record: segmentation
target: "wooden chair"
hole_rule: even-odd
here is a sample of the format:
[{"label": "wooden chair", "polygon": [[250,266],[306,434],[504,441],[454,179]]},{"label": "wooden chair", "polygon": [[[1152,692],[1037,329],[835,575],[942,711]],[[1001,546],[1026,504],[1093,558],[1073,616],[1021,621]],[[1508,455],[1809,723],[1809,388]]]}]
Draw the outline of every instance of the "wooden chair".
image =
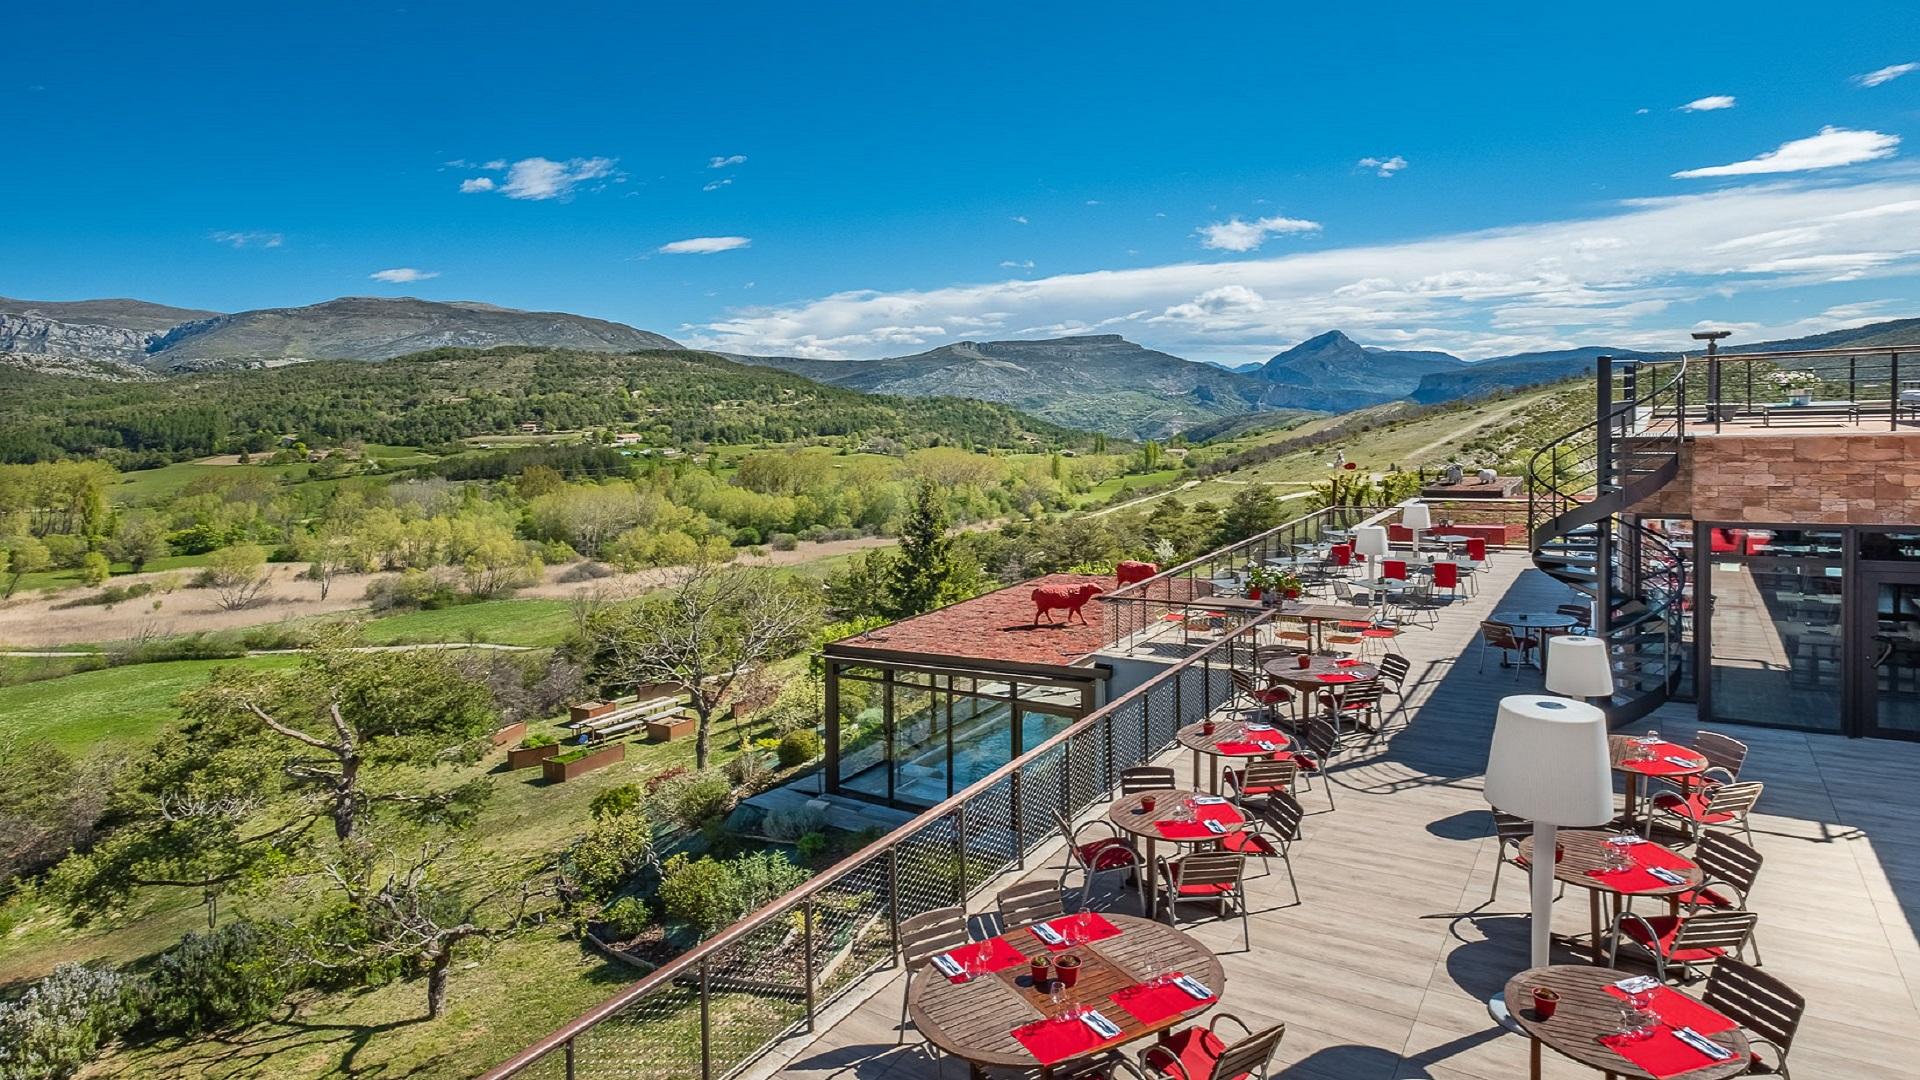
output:
[{"label": "wooden chair", "polygon": [[1563,604],[1556,607],[1557,614],[1574,618],[1577,622],[1570,632],[1582,635],[1591,633],[1592,625],[1592,609],[1590,605],[1582,604]]},{"label": "wooden chair", "polygon": [[1623,940],[1638,947],[1652,959],[1658,979],[1667,982],[1670,967],[1679,967],[1683,983],[1697,978],[1701,969],[1711,968],[1723,957],[1740,955],[1750,938],[1759,917],[1748,911],[1724,911],[1683,908],[1680,915],[1643,916],[1623,911],[1616,919],[1610,933],[1609,966],[1617,968],[1620,948]]},{"label": "wooden chair", "polygon": [[1377,624],[1370,624],[1357,632],[1363,640],[1360,652],[1363,658],[1399,655],[1393,651],[1393,646],[1401,632],[1397,626]]},{"label": "wooden chair", "polygon": [[[1256,1032],[1235,1015],[1223,1013],[1215,1016],[1207,1026],[1195,1026],[1176,1032],[1163,1033],[1156,1044],[1140,1053],[1138,1060],[1145,1075],[1156,1080],[1268,1080],[1272,1059],[1287,1029],[1283,1023]],[[1230,1021],[1244,1033],[1234,1042],[1228,1043],[1217,1032],[1222,1021]]]},{"label": "wooden chair", "polygon": [[1524,664],[1535,644],[1530,638],[1517,638],[1510,627],[1498,622],[1482,621],[1480,625],[1482,646],[1478,670],[1483,672],[1487,653],[1494,649],[1502,650],[1503,663],[1507,663],[1507,654],[1518,651]]},{"label": "wooden chair", "polygon": [[1382,711],[1381,707],[1384,689],[1378,677],[1318,691],[1319,712],[1334,723],[1337,732],[1344,733],[1346,721],[1351,720],[1356,724],[1367,719],[1377,731],[1381,723]]},{"label": "wooden chair", "polygon": [[1120,777],[1120,792],[1122,796],[1147,792],[1172,789],[1176,788],[1175,771],[1172,767],[1156,766],[1136,766],[1122,771]]},{"label": "wooden chair", "polygon": [[1292,691],[1280,686],[1261,687],[1250,673],[1236,668],[1229,671],[1231,684],[1234,688],[1236,697],[1245,699],[1265,714],[1269,721],[1276,719],[1278,706],[1291,703],[1293,699]]},{"label": "wooden chair", "polygon": [[1777,979],[1737,959],[1723,958],[1715,967],[1702,996],[1703,1002],[1741,1025],[1752,1043],[1767,1046],[1772,1052],[1772,1062],[1755,1053],[1748,1074],[1768,1074],[1790,1077],[1787,1062],[1788,1053],[1806,1008],[1806,999]]},{"label": "wooden chair", "polygon": [[[1693,857],[1705,879],[1699,887],[1679,895],[1676,899],[1684,905],[1719,910],[1748,911],[1748,899],[1764,860],[1757,850],[1725,833],[1710,832],[1701,837]],[[1756,966],[1761,963],[1756,933],[1750,941]]]},{"label": "wooden chair", "polygon": [[[897,934],[901,962],[907,973],[903,988],[900,1019],[900,1043],[904,1043],[908,1022],[908,1000],[914,980],[935,956],[968,944],[970,940],[966,913],[963,907],[956,905],[934,910],[902,920],[898,925]],[[938,1061],[938,1052],[931,1042],[925,1042],[928,1053]]]},{"label": "wooden chair", "polygon": [[1231,798],[1245,809],[1251,801],[1263,800],[1278,794],[1291,794],[1299,767],[1288,753],[1282,752],[1281,760],[1251,760],[1241,769],[1228,768],[1223,770],[1223,778]]},{"label": "wooden chair", "polygon": [[1060,882],[1041,879],[1019,883],[1002,890],[996,896],[1001,932],[1057,918],[1065,914]]},{"label": "wooden chair", "polygon": [[1290,860],[1290,845],[1300,838],[1300,829],[1304,814],[1303,808],[1291,794],[1283,790],[1270,793],[1253,811],[1250,827],[1228,833],[1220,838],[1219,847],[1223,850],[1262,859],[1263,875],[1270,872],[1269,861],[1277,857],[1285,864],[1297,904],[1301,899]]},{"label": "wooden chair", "polygon": [[1198,849],[1171,859],[1160,858],[1157,869],[1161,880],[1161,898],[1169,925],[1177,925],[1176,914],[1179,905],[1185,903],[1212,903],[1216,909],[1216,919],[1224,920],[1237,911],[1243,924],[1243,944],[1250,950],[1250,925],[1244,887],[1245,855],[1214,849]]},{"label": "wooden chair", "polygon": [[1405,695],[1405,682],[1411,668],[1411,661],[1402,654],[1389,652],[1381,656],[1378,662],[1379,672],[1379,681],[1383,694],[1392,694],[1396,699],[1396,712],[1404,712],[1406,704]]},{"label": "wooden chair", "polygon": [[[1090,819],[1077,827],[1056,809],[1053,818],[1064,839],[1068,860],[1060,875],[1061,885],[1077,868],[1083,876],[1084,889],[1091,894],[1096,875],[1117,870],[1126,870],[1143,896],[1145,877],[1135,873],[1144,867],[1144,858],[1132,842],[1110,821],[1104,818]],[[1106,834],[1087,838],[1085,834],[1090,830],[1104,829]]]},{"label": "wooden chair", "polygon": [[1312,776],[1320,776],[1328,794],[1330,811],[1335,809],[1331,780],[1327,773],[1331,760],[1340,750],[1340,736],[1338,730],[1326,720],[1317,719],[1309,722],[1304,738],[1306,749],[1294,751],[1291,756],[1300,776],[1310,789]]},{"label": "wooden chair", "polygon": [[[1676,819],[1686,831],[1689,843],[1698,843],[1707,827],[1740,825],[1750,846],[1752,842],[1750,814],[1765,787],[1761,781],[1739,783],[1707,784],[1689,794],[1666,792],[1656,794],[1652,801],[1653,812]],[[1646,831],[1650,836],[1653,815],[1648,815]]]},{"label": "wooden chair", "polygon": [[1657,779],[1689,795],[1704,785],[1715,783],[1733,783],[1737,781],[1749,752],[1748,744],[1724,734],[1709,730],[1700,730],[1696,735],[1693,748],[1708,764],[1699,775],[1688,777],[1666,777]]}]

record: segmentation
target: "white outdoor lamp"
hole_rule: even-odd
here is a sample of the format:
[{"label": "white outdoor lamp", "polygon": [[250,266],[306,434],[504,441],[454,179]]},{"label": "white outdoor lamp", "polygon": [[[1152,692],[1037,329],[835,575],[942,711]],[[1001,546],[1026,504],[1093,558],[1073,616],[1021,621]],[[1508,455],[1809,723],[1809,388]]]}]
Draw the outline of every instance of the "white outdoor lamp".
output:
[{"label": "white outdoor lamp", "polygon": [[1430,508],[1425,502],[1413,502],[1403,507],[1401,515],[1401,524],[1412,532],[1412,551],[1415,556],[1420,555],[1420,533],[1433,527]]},{"label": "white outdoor lamp", "polygon": [[[1376,562],[1385,558],[1389,550],[1387,529],[1383,526],[1375,525],[1357,526],[1353,531],[1354,551]],[[1374,576],[1380,576],[1376,569]]]},{"label": "white outdoor lamp", "polygon": [[[1552,896],[1555,868],[1556,832],[1559,827],[1591,827],[1607,823],[1615,816],[1605,715],[1600,709],[1586,703],[1541,695],[1515,695],[1500,700],[1485,779],[1484,794],[1493,808],[1532,821],[1530,967],[1543,967],[1549,964]],[[1504,1025],[1505,1003],[1498,997],[1488,1007]]]},{"label": "white outdoor lamp", "polygon": [[1563,634],[1547,638],[1547,655],[1542,658],[1545,668],[1545,688],[1552,693],[1585,701],[1596,698],[1611,699],[1615,688],[1608,645],[1602,638]]}]

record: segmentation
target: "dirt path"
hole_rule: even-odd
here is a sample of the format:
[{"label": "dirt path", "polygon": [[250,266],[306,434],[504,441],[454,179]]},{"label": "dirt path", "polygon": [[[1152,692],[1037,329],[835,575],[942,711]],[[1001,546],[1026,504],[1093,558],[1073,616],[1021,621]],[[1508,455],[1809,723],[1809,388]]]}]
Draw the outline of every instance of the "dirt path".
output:
[{"label": "dirt path", "polygon": [[1087,513],[1086,517],[1100,517],[1161,498],[1179,491],[1187,490],[1200,484],[1201,480],[1188,480],[1178,487],[1140,497],[1126,502]]},{"label": "dirt path", "polygon": [[1426,454],[1463,441],[1467,437],[1489,425],[1504,419],[1525,405],[1531,403],[1531,399],[1523,398],[1494,411],[1483,417],[1472,427],[1463,432],[1457,431],[1430,442],[1407,453],[1404,459],[1409,467],[1418,468]]}]

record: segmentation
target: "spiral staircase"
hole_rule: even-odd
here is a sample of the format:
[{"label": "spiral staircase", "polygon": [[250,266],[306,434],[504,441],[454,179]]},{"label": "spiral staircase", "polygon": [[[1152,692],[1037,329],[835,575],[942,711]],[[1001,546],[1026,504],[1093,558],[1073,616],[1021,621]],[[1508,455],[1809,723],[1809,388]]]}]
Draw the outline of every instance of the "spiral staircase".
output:
[{"label": "spiral staircase", "polygon": [[1527,472],[1529,541],[1535,567],[1597,603],[1594,633],[1608,642],[1617,686],[1607,713],[1616,725],[1638,719],[1671,698],[1681,684],[1686,651],[1683,640],[1688,562],[1663,536],[1624,516],[1625,511],[1672,481],[1678,473],[1684,436],[1687,365],[1683,361],[1669,380],[1644,395],[1636,384],[1634,367],[1623,368],[1618,383],[1610,365],[1602,367],[1599,384],[1603,392],[1594,420],[1540,447],[1530,459]]}]

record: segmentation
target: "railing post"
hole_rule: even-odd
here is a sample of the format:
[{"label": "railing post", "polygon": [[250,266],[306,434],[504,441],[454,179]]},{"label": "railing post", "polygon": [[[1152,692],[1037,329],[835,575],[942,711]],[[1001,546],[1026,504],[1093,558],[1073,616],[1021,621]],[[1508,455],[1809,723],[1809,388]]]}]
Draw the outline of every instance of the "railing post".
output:
[{"label": "railing post", "polygon": [[889,922],[892,948],[896,964],[901,964],[903,960],[900,949],[899,929],[901,921],[899,898],[898,845],[889,845],[887,849],[887,879]]},{"label": "railing post", "polygon": [[711,1044],[710,985],[710,957],[702,954],[699,971],[699,1019],[700,1029],[701,1075],[704,1080],[712,1080]]},{"label": "railing post", "polygon": [[576,1061],[575,1038],[568,1038],[564,1045],[564,1074],[565,1080],[575,1080],[576,1074]]},{"label": "railing post", "polygon": [[1890,430],[1898,431],[1900,399],[1898,372],[1898,366],[1899,356],[1897,351],[1890,351]]},{"label": "railing post", "polygon": [[964,905],[967,896],[969,877],[969,862],[967,850],[967,831],[966,804],[962,803],[954,812],[955,857],[957,870],[955,903]]},{"label": "railing post", "polygon": [[1009,779],[1011,785],[1009,805],[1010,809],[1010,820],[1015,856],[1015,869],[1025,870],[1023,787],[1022,779],[1025,773],[1024,769],[1016,768]]},{"label": "railing post", "polygon": [[1600,418],[1596,430],[1597,448],[1598,486],[1602,489],[1614,482],[1613,441],[1614,410],[1612,376],[1612,360],[1610,356],[1602,355],[1597,358],[1597,410]]},{"label": "railing post", "polygon": [[1708,347],[1708,385],[1707,389],[1708,407],[1711,413],[1715,434],[1721,431],[1721,364],[1714,347],[1715,343],[1710,341]]},{"label": "railing post", "polygon": [[815,909],[813,899],[810,894],[803,905],[803,954],[805,1001],[807,1030],[811,1033],[815,1030],[816,1002],[817,991],[814,973],[815,967]]}]

